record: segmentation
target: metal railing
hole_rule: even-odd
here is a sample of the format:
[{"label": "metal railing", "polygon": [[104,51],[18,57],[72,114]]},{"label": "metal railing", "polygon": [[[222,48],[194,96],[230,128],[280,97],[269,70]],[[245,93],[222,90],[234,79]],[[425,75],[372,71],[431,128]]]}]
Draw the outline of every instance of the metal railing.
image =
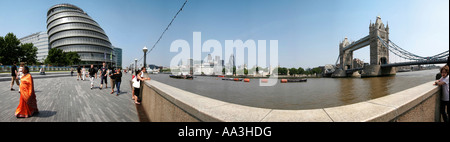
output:
[{"label": "metal railing", "polygon": [[[45,66],[44,69],[46,72],[49,71],[70,71],[72,67],[65,67]],[[12,65],[0,65],[0,73],[11,72],[11,69]],[[40,71],[40,68],[44,68],[41,66],[28,66],[30,70],[30,72],[33,72]],[[18,69],[21,66],[17,66]],[[75,67],[74,70],[76,69]]]}]

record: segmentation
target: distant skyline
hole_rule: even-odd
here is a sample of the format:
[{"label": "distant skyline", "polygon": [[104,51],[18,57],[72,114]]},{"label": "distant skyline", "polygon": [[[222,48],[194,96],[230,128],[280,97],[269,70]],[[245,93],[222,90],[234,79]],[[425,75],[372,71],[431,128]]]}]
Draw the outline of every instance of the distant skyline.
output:
[{"label": "distant skyline", "polygon": [[[192,47],[193,32],[202,32],[202,42],[211,39],[219,40],[224,47],[225,40],[278,40],[280,66],[289,68],[296,67],[311,68],[328,64],[334,64],[339,53],[339,42],[348,37],[352,42],[368,35],[370,21],[374,22],[377,16],[381,17],[384,24],[389,24],[391,40],[404,49],[421,56],[430,56],[440,53],[449,49],[449,0],[384,0],[372,1],[350,0],[228,0],[190,0],[153,51],[147,57],[147,64],[169,66],[171,60],[177,53],[169,52],[170,44],[179,38],[188,41]],[[142,48],[146,45],[149,49],[154,44],[185,0],[131,0],[127,1],[117,0],[2,0],[0,4],[0,36],[4,36],[11,31],[19,38],[41,31],[46,31],[46,12],[53,4],[68,3],[78,6],[99,23],[109,37],[112,45],[123,49],[123,66],[126,66],[143,56]],[[369,63],[369,47],[354,51],[354,57]],[[202,58],[206,57],[209,53],[202,52]]]}]

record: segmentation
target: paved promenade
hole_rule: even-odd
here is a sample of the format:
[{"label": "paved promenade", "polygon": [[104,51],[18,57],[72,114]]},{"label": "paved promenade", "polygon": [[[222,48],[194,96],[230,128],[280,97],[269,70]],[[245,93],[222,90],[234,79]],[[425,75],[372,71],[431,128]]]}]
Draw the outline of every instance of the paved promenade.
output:
[{"label": "paved promenade", "polygon": [[[121,88],[122,93],[117,96],[115,94],[110,94],[111,90],[109,83],[108,88],[100,90],[99,87],[100,78],[95,79],[94,89],[90,90],[90,81],[77,81],[76,76],[70,77],[44,78],[34,79],[36,96],[38,107],[40,113],[32,117],[17,119],[14,115],[16,109],[19,103],[19,98],[18,87],[16,84],[13,88],[17,91],[10,91],[10,81],[4,81],[0,82],[0,122],[140,122],[137,114],[135,105],[131,99],[131,93],[129,80],[131,78],[129,74],[123,74]],[[109,77],[107,82],[110,83]]]}]

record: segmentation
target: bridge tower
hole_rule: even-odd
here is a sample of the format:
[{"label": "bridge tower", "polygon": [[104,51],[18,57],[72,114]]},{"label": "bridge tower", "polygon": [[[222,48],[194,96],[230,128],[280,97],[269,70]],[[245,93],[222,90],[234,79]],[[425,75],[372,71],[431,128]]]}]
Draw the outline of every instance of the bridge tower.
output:
[{"label": "bridge tower", "polygon": [[353,52],[348,50],[344,50],[344,47],[348,47],[346,46],[350,45],[350,42],[349,42],[347,37],[345,37],[345,39],[339,44],[340,50],[340,68],[344,70],[351,69],[352,67]]},{"label": "bridge tower", "polygon": [[382,21],[380,16],[377,16],[375,23],[370,23],[369,29],[370,51],[370,64],[369,66],[365,66],[361,74],[361,77],[369,77],[384,76],[395,75],[396,73],[396,68],[394,67],[381,67],[381,65],[385,64],[389,64],[389,49],[386,47],[382,45],[382,41],[377,37],[379,37],[385,41],[389,44],[389,27],[387,22],[386,27]]},{"label": "bridge tower", "polygon": [[375,65],[388,64],[389,62],[389,51],[386,46],[382,46],[382,42],[377,38],[379,37],[381,38],[388,43],[389,43],[389,28],[388,24],[385,26],[382,21],[380,16],[377,16],[375,23],[370,23],[369,29],[370,45],[370,65]]},{"label": "bridge tower", "polygon": [[390,75],[395,75],[396,71],[395,67],[380,67],[384,64],[389,64],[389,49],[383,45],[383,42],[379,39],[381,39],[389,43],[389,28],[388,24],[384,25],[382,21],[380,16],[377,16],[375,23],[370,22],[369,27],[369,35],[362,38],[358,40],[351,42],[348,41],[347,37],[339,43],[340,55],[339,53],[340,65],[332,75],[332,77],[340,77],[357,76],[360,74],[354,74],[362,68],[354,68],[353,63],[353,51],[360,49],[367,46],[370,46],[370,65],[364,66],[360,75],[361,77],[383,76]]}]

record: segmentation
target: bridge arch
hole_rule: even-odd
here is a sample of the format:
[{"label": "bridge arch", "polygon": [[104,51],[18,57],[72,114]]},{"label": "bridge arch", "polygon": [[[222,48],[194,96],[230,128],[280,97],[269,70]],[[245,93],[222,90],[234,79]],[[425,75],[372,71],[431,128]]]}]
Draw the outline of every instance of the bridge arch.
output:
[{"label": "bridge arch", "polygon": [[381,65],[386,64],[388,64],[386,57],[382,57],[381,59],[380,57],[380,63]]}]

